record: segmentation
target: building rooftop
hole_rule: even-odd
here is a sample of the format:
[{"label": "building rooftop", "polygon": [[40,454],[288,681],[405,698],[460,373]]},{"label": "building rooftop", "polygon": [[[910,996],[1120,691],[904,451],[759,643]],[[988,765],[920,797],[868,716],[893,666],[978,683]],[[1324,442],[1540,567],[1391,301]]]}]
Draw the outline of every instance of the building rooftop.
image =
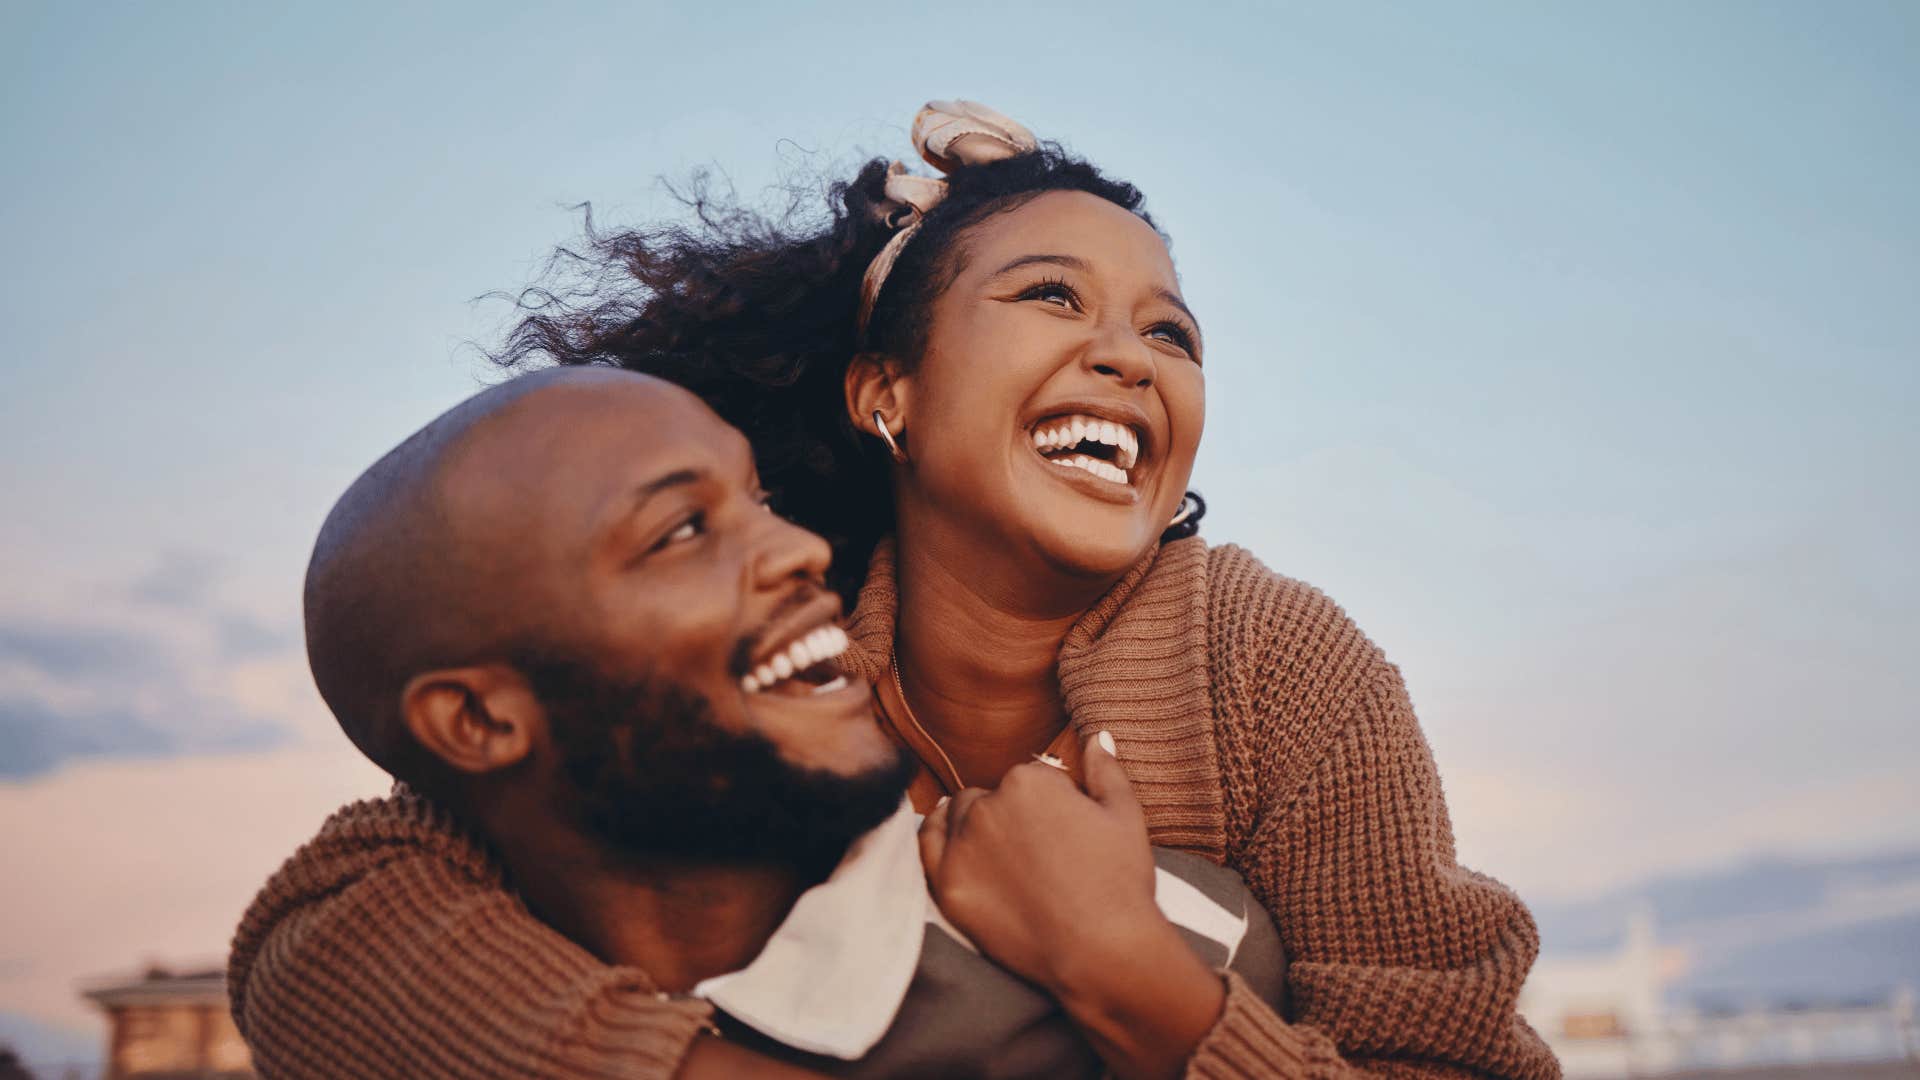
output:
[{"label": "building rooftop", "polygon": [[136,976],[99,982],[82,990],[82,995],[105,1010],[125,1007],[196,1004],[218,1004],[224,1007],[226,1000],[224,969],[214,968],[177,971],[155,966]]}]

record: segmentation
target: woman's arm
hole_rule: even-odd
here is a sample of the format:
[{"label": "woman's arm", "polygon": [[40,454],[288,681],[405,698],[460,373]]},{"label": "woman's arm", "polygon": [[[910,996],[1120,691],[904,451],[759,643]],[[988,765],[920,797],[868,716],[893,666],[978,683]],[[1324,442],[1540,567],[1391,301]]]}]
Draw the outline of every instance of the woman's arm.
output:
[{"label": "woman's arm", "polygon": [[642,1078],[805,1075],[711,1038],[711,1007],[705,1002],[660,994],[638,968],[607,966],[533,917],[442,814],[413,795],[358,803],[339,814],[269,882],[240,925],[228,976],[234,1016],[263,1076],[301,1080],[344,1076],[433,1080],[506,1075],[570,1078]]},{"label": "woman's arm", "polygon": [[1144,824],[1115,761],[1089,744],[1086,756],[1090,798],[1055,771],[1038,765],[1017,767],[994,793],[967,791],[931,815],[921,836],[931,886],[946,915],[994,959],[1050,990],[1120,1077],[1248,1077],[1558,1077],[1558,1062],[1514,1008],[1538,944],[1529,914],[1510,890],[1457,866],[1437,772],[1397,674],[1382,658],[1347,701],[1344,717],[1319,718],[1333,733],[1301,785],[1276,794],[1233,861],[1273,916],[1288,955],[1293,1022],[1283,1019],[1236,977],[1208,973],[1186,949],[1167,947],[1166,921],[1153,906]]},{"label": "woman's arm", "polygon": [[[1300,720],[1332,729],[1325,747],[1297,785],[1276,784],[1254,827],[1229,858],[1272,914],[1289,957],[1290,1025],[1241,989],[1231,987],[1222,1020],[1195,1052],[1189,1075],[1219,1077],[1275,1075],[1262,1062],[1288,1061],[1287,1076],[1496,1076],[1542,1080],[1560,1075],[1556,1058],[1515,1009],[1518,995],[1538,948],[1537,931],[1521,900],[1498,882],[1459,866],[1438,773],[1398,671],[1375,651],[1350,693],[1340,696],[1342,715]],[[1290,725],[1274,724],[1268,738],[1298,737]],[[1280,746],[1254,756],[1278,761]]]}]

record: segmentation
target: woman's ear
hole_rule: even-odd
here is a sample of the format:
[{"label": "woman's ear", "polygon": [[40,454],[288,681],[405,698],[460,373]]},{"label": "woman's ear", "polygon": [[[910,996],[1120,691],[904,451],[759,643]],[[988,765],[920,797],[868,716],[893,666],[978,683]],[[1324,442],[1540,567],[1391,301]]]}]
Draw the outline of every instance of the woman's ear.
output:
[{"label": "woman's ear", "polygon": [[509,768],[527,758],[533,748],[536,729],[545,722],[545,715],[525,678],[517,670],[501,663],[426,672],[411,679],[402,691],[403,721],[417,743],[435,758],[457,772],[479,775]]},{"label": "woman's ear", "polygon": [[868,352],[856,355],[849,364],[844,377],[844,394],[849,417],[856,430],[878,438],[880,433],[873,413],[880,412],[890,432],[897,437],[907,425],[907,399],[910,393],[910,379],[904,376],[901,366],[896,359],[881,353]]}]

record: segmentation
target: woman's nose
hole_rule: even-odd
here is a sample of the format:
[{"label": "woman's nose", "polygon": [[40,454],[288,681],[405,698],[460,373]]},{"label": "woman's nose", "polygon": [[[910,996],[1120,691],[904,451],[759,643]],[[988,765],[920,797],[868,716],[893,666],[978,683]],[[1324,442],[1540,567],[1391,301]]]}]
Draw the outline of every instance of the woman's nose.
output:
[{"label": "woman's nose", "polygon": [[1105,329],[1084,355],[1084,364],[1094,373],[1114,380],[1127,388],[1145,389],[1153,384],[1156,374],[1155,360],[1150,346],[1141,341],[1130,325],[1112,325]]}]

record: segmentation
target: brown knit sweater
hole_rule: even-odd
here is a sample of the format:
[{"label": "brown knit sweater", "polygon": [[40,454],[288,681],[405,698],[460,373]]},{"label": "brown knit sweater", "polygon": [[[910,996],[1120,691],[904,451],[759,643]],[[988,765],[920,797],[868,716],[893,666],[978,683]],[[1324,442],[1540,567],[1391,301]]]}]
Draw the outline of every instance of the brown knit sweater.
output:
[{"label": "brown knit sweater", "polygon": [[[1157,844],[1194,851],[1235,867],[1272,913],[1289,957],[1290,1017],[1280,1018],[1230,976],[1226,1010],[1190,1061],[1190,1077],[1558,1077],[1554,1056],[1514,1010],[1538,941],[1520,900],[1497,882],[1458,866],[1438,776],[1398,672],[1323,593],[1272,573],[1244,550],[1189,540],[1164,546],[1134,569],[1070,631],[1060,653],[1060,682],[1076,729],[1112,732]],[[660,996],[637,968],[608,968],[533,918],[503,886],[498,871],[451,823],[414,798],[359,803],[341,812],[269,882],[238,928],[228,977],[234,1015],[265,1077],[669,1076],[708,1014],[704,1003]],[[851,624],[850,666],[871,678],[885,678],[896,605],[891,547],[881,546]]]}]

